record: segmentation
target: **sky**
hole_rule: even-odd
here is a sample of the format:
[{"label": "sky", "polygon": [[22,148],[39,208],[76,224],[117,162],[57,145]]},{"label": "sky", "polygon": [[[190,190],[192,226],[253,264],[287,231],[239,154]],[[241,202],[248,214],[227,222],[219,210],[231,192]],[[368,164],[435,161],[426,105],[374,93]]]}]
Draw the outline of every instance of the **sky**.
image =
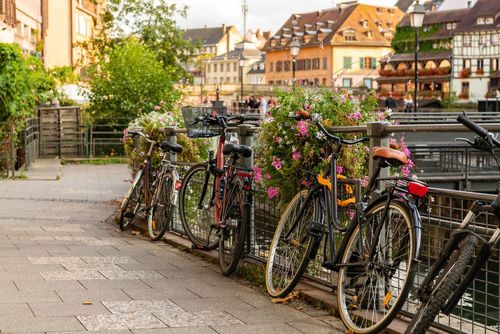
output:
[{"label": "sky", "polygon": [[[274,34],[288,18],[291,14],[296,13],[314,11],[332,7],[340,0],[248,0],[249,11],[247,21],[247,28],[255,31],[258,27],[264,30],[271,30]],[[185,5],[189,6],[187,19],[179,18],[177,24],[182,28],[200,28],[205,26],[210,27],[220,26],[224,23],[227,25],[235,25],[241,33],[243,29],[243,23],[242,8],[243,0],[176,0],[175,2],[178,6]],[[392,6],[397,0],[362,0],[359,2],[375,5]]]}]

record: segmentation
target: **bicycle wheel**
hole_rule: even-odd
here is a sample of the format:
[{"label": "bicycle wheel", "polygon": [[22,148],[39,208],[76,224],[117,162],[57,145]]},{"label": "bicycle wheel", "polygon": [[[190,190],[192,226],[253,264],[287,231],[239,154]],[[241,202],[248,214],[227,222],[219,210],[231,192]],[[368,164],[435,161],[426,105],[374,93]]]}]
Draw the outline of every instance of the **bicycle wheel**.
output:
[{"label": "bicycle wheel", "polygon": [[460,244],[458,249],[453,252],[444,270],[437,276],[431,289],[429,299],[422,303],[420,305],[410,324],[405,331],[406,334],[425,334],[440,311],[443,306],[458,287],[467,268],[467,266],[474,253],[478,240],[476,236],[469,234]]},{"label": "bicycle wheel", "polygon": [[[343,264],[350,264],[350,266],[340,266],[338,275],[337,296],[341,319],[349,331],[357,333],[380,333],[395,317],[405,302],[416,273],[416,265],[413,260],[416,256],[415,224],[406,204],[398,201],[391,201],[387,212],[385,212],[387,198],[383,198],[367,209],[364,220],[358,224],[350,235],[341,260]],[[368,253],[374,245],[375,253],[372,259],[368,258]],[[379,237],[374,235],[377,228],[383,223]],[[382,221],[386,213],[386,219]]]},{"label": "bicycle wheel", "polygon": [[[318,197],[313,194],[309,195],[310,200],[306,202],[308,195],[308,191],[304,190],[295,195],[283,213],[277,226],[271,243],[266,268],[266,286],[268,294],[275,298],[280,297],[284,297],[290,293],[295,287],[305,271],[310,260],[314,238],[309,233],[309,227],[311,222],[321,219],[319,213]],[[301,209],[304,208],[301,215]]]},{"label": "bicycle wheel", "polygon": [[[195,247],[212,250],[218,247],[218,234],[216,230],[212,228],[214,216],[214,210],[210,205],[210,201],[213,185],[213,177],[210,173],[207,185],[205,185],[206,168],[206,164],[204,163],[192,166],[185,176],[179,194],[179,211],[182,225],[188,237]],[[198,206],[204,185],[206,188],[206,192],[200,209]]]},{"label": "bicycle wheel", "polygon": [[125,230],[129,228],[136,216],[140,209],[143,198],[142,193],[143,195],[143,173],[141,169],[135,177],[132,185],[125,197],[122,203],[120,216],[119,221],[119,225],[121,230]]},{"label": "bicycle wheel", "polygon": [[226,199],[223,225],[221,227],[219,241],[219,261],[221,270],[224,275],[229,275],[236,269],[244,248],[249,211],[244,202],[243,182],[240,178],[236,177],[227,188],[225,197]]},{"label": "bicycle wheel", "polygon": [[150,209],[148,217],[148,234],[151,240],[156,241],[161,239],[166,231],[171,220],[174,206],[172,202],[175,179],[171,171],[167,171],[163,177],[155,190],[152,201],[153,205]]}]

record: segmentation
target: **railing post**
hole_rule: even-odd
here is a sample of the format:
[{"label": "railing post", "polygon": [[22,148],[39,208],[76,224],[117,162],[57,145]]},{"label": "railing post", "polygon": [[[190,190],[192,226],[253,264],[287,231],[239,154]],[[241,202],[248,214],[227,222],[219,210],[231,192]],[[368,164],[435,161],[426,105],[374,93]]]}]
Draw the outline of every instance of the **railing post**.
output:
[{"label": "railing post", "polygon": [[[14,123],[11,123],[10,130],[10,156],[10,164],[12,176],[12,179],[15,179],[15,167],[16,157],[15,148],[15,144],[14,133],[15,135]],[[8,172],[7,175],[8,177]]]},{"label": "railing post", "polygon": [[[255,206],[252,200],[250,207],[250,221],[248,230],[247,245],[247,253],[251,254],[256,255],[257,250],[256,245],[255,220]],[[253,146],[254,137],[252,129],[255,127],[249,124],[242,124],[237,126],[237,131],[240,145],[245,145],[251,147]],[[245,168],[252,169],[254,165],[253,157],[254,155],[252,151],[252,156],[248,158],[241,158],[241,166]]]},{"label": "railing post", "polygon": [[[372,148],[376,146],[380,147],[381,146],[389,146],[388,136],[384,128],[389,124],[384,122],[371,122],[367,124],[367,134],[370,139],[369,144],[370,151],[369,168],[369,174],[370,178],[374,173],[376,168],[376,161],[373,160],[373,152]],[[388,167],[381,170],[380,177],[385,177],[389,176],[389,171]]]},{"label": "railing post", "polygon": [[[177,143],[177,137],[174,130],[176,129],[173,127],[167,127],[164,129],[165,139],[165,140],[170,142],[173,143]],[[177,155],[175,154],[168,153],[169,160],[172,162],[176,162],[177,160]]]}]

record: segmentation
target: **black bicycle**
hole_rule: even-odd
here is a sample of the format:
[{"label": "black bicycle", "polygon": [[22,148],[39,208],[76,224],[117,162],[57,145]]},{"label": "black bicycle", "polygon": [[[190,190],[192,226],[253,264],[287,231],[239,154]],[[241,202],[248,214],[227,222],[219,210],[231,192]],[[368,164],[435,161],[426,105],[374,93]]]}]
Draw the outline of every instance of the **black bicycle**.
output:
[{"label": "black bicycle", "polygon": [[[410,334],[425,334],[439,312],[449,315],[477,274],[489,259],[493,248],[500,239],[500,192],[494,201],[487,203],[480,201],[474,201],[467,214],[459,226],[451,235],[435,262],[431,267],[424,281],[417,291],[417,296],[421,303],[405,333]],[[494,158],[500,170],[500,162],[494,151],[494,147],[500,147],[500,143],[490,132],[473,122],[464,115],[460,115],[457,120],[478,135],[473,142],[459,137],[455,140],[465,141],[476,149],[490,153]],[[483,213],[493,214],[496,218],[498,226],[494,233],[488,240],[473,231],[469,227],[472,222]],[[476,253],[471,265],[468,264]]]},{"label": "black bicycle", "polygon": [[[421,224],[417,206],[420,198],[426,195],[428,188],[424,183],[409,178],[379,178],[380,171],[384,168],[407,164],[407,157],[400,151],[387,147],[374,148],[373,157],[378,162],[375,173],[369,180],[366,192],[360,202],[355,204],[355,217],[351,220],[339,221],[339,206],[343,205],[338,192],[337,161],[344,146],[365,142],[368,138],[348,140],[333,135],[324,127],[318,115],[309,116],[306,112],[302,112],[295,118],[310,120],[327,138],[332,153],[328,169],[317,177],[313,185],[295,196],[281,216],[270,247],[266,270],[266,284],[268,293],[274,297],[284,297],[293,290],[307,268],[310,261],[315,259],[323,240],[323,261],[320,266],[338,272],[337,296],[340,318],[351,333],[380,333],[398,313],[405,301],[416,274],[416,266],[420,252]],[[381,181],[387,181],[387,190],[380,194],[377,190]]]}]

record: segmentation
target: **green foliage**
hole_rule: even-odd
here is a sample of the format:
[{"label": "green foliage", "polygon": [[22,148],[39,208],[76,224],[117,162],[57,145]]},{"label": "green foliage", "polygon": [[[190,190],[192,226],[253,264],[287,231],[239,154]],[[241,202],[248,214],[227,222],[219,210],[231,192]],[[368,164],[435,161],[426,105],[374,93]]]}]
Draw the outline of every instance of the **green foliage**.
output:
[{"label": "green foliage", "polygon": [[[325,158],[332,152],[325,139],[315,126],[305,121],[297,121],[289,116],[301,110],[307,110],[311,113],[318,113],[323,117],[325,126],[348,126],[365,124],[370,121],[382,119],[386,116],[374,112],[377,105],[377,101],[372,94],[361,98],[353,96],[351,92],[346,90],[339,92],[328,89],[317,89],[297,88],[289,92],[280,91],[276,94],[279,106],[270,110],[270,114],[263,123],[256,147],[257,166],[254,170],[257,181],[261,178],[268,190],[269,197],[274,197],[278,191],[283,201],[288,202],[295,193],[303,187],[308,185],[313,177],[323,172],[328,162]],[[367,174],[366,160],[368,156],[368,148],[360,143],[354,147],[344,147],[339,164],[338,172],[350,178],[361,178]],[[352,139],[353,135],[341,135]]]},{"label": "green foliage", "polygon": [[88,95],[90,102],[90,111],[96,115],[106,117],[119,117],[133,116],[151,111],[157,105],[162,101],[166,109],[173,110],[181,95],[179,91],[174,87],[176,74],[176,67],[164,67],[153,51],[136,39],[129,39],[122,45],[117,45],[112,48],[106,58],[101,58],[102,62],[96,64],[88,69],[89,83],[92,91]]},{"label": "green foliage", "polygon": [[[166,137],[163,130],[167,127],[177,128],[183,126],[183,121],[179,111],[169,112],[162,110],[162,104],[155,107],[156,111],[142,115],[129,124],[128,128],[125,132],[124,142],[126,155],[133,170],[137,169],[142,163],[144,159],[144,155],[149,149],[149,143],[137,137],[138,143],[127,136],[128,129],[140,130],[150,138],[158,143],[165,141]],[[199,139],[189,139],[186,134],[177,134],[177,142],[183,147],[183,151],[177,156],[179,162],[197,162],[208,159],[207,155],[209,144],[207,140]],[[157,168],[162,159],[160,149],[154,149],[152,156],[153,167]]]},{"label": "green foliage", "polygon": [[80,79],[79,77],[70,66],[58,66],[51,68],[49,71],[50,75],[55,79],[58,84],[59,85],[72,84],[76,84],[78,83]]},{"label": "green foliage", "polygon": [[[392,41],[392,47],[396,53],[406,53],[414,51],[414,39],[415,29],[409,26],[403,27],[397,27],[395,36]],[[433,36],[438,32],[440,28],[440,24],[431,25],[425,32],[422,27],[419,30],[419,36],[420,52],[436,51],[440,51],[433,48],[434,41],[432,40],[426,41],[426,39]]]},{"label": "green foliage", "polygon": [[0,122],[13,121],[18,124],[23,124],[24,120],[28,118],[34,114],[34,108],[39,104],[48,100],[54,93],[55,83],[52,77],[47,74],[40,60],[34,57],[22,55],[18,46],[13,44],[0,43]]}]

